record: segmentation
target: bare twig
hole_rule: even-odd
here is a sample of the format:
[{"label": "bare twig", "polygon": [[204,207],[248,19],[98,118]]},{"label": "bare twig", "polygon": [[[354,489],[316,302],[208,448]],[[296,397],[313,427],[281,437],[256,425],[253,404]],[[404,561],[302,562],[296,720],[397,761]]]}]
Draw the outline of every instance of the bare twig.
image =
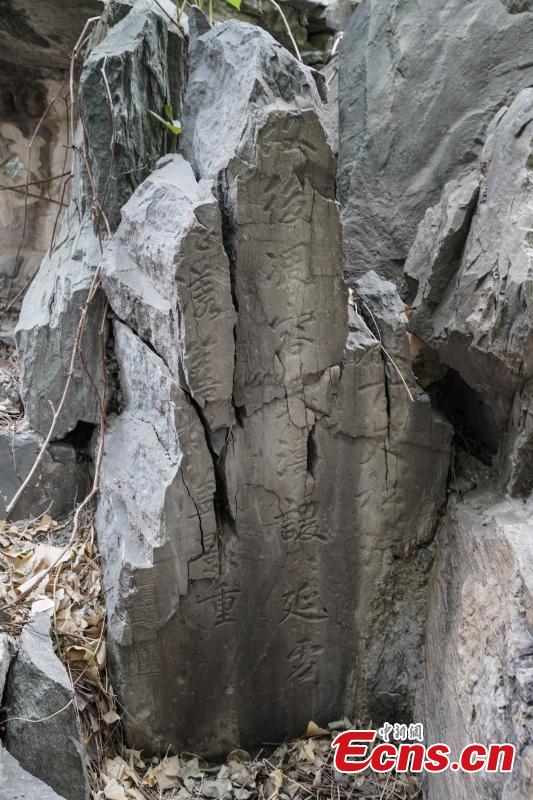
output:
[{"label": "bare twig", "polygon": [[10,301],[10,302],[6,304],[5,309],[6,314],[11,308],[11,307],[15,305],[17,301],[20,297],[26,290],[32,282],[34,276],[31,276],[24,285]]},{"label": "bare twig", "polygon": [[[52,233],[49,250],[48,252],[51,254],[54,247],[56,231],[58,223],[60,218],[61,210],[58,210],[58,214],[56,216]],[[72,179],[72,175],[69,175],[63,184],[61,198],[61,203],[63,204],[64,197],[69,181]]]},{"label": "bare twig", "polygon": [[0,191],[5,191],[17,189],[24,189],[28,186],[39,185],[49,183],[60,179],[71,173],[61,173],[63,174],[56,175],[49,178],[31,181],[22,184],[18,184],[14,186],[0,186]]},{"label": "bare twig", "polygon": [[9,722],[16,721],[20,721],[26,723],[38,723],[45,722],[57,716],[63,712],[74,703],[74,696],[64,706],[46,717],[36,718],[10,717],[2,721],[2,726]]},{"label": "bare twig", "polygon": [[70,94],[71,110],[72,110],[70,122],[71,126],[71,143],[74,147],[75,136],[74,125],[74,115],[73,111],[75,106],[74,83],[74,70],[76,60],[80,51],[89,37],[86,37],[86,33],[90,26],[100,19],[100,15],[94,17],[88,18],[74,47],[70,64],[70,73],[69,80]]},{"label": "bare twig", "polygon": [[[106,91],[107,100],[108,100],[112,129],[112,133],[110,145],[110,162],[109,169],[101,200],[98,203],[100,214],[95,225],[97,235],[99,235],[99,228],[102,217],[105,216],[104,210],[107,193],[112,176],[116,141],[116,133],[115,120],[112,96],[105,69],[106,67],[106,60],[105,56],[101,71]],[[109,225],[106,219],[106,224],[110,236],[110,230]]]},{"label": "bare twig", "polygon": [[12,191],[18,194],[24,192],[27,199],[28,198],[33,198],[41,201],[46,202],[63,207],[66,207],[66,205],[52,198],[47,197],[43,195],[40,195],[29,192],[24,188],[14,187],[0,187],[0,189]]}]

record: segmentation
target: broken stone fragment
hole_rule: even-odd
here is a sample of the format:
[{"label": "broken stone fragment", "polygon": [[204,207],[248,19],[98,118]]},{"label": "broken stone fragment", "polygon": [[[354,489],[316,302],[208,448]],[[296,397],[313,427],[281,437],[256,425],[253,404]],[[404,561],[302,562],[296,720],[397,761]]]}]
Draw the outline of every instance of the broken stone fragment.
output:
[{"label": "broken stone fragment", "polygon": [[[76,206],[72,203],[65,217],[60,235],[51,255],[45,257],[37,274],[25,296],[15,333],[21,368],[21,388],[26,420],[31,428],[44,436],[48,434],[54,412],[59,406],[66,382],[82,309],[102,253],[99,241],[93,231],[93,223],[88,215],[80,220]],[[60,439],[75,428],[79,421],[96,424],[98,418],[98,400],[85,370],[90,373],[97,387],[101,387],[102,363],[98,339],[104,308],[104,296],[99,292],[93,301],[83,336],[81,348],[82,359],[78,354],[70,387],[54,432],[54,439]]]},{"label": "broken stone fragment", "polygon": [[[189,76],[184,103],[182,146],[185,156],[190,162],[198,178],[213,178],[237,155],[245,159],[255,160],[255,134],[265,123],[269,115],[277,110],[280,118],[286,117],[293,118],[293,124],[297,127],[299,111],[310,110],[321,119],[323,114],[322,102],[313,70],[305,67],[263,30],[248,24],[228,21],[214,28],[191,44],[189,55]],[[328,173],[332,170],[333,159],[322,132],[316,145],[307,143],[304,149],[309,157],[317,149],[317,161],[314,173],[312,163],[302,163],[302,168],[315,178],[314,183],[320,183],[320,175],[333,195]],[[295,156],[289,151],[286,156],[289,160]],[[242,69],[246,62],[250,67]]]},{"label": "broken stone fragment", "polygon": [[[61,798],[47,785],[23,769],[13,756],[0,744],[0,800],[66,800]],[[4,690],[7,676],[9,669],[17,651],[17,644],[13,638],[5,634],[0,634],[0,698],[5,707]],[[10,714],[9,708],[6,715]]]},{"label": "broken stone fragment", "polygon": [[103,263],[103,283],[109,302],[116,315],[156,350],[184,390],[188,392],[213,430],[233,424],[232,392],[233,388],[235,311],[232,302],[228,259],[224,250],[220,210],[208,184],[197,182],[190,166],[179,154],[161,159],[157,168],[137,190],[122,210],[122,221],[106,251]]},{"label": "broken stone fragment", "polygon": [[74,690],[65,668],[54,654],[50,637],[50,618],[44,614],[36,614],[25,626],[20,639],[18,653],[9,671],[4,699],[8,710],[5,742],[7,749],[17,760],[22,768],[41,780],[67,800],[89,800],[89,786],[86,767],[86,756],[81,741],[75,704]]},{"label": "broken stone fragment", "polygon": [[[340,137],[338,185],[346,242],[345,271],[358,276],[371,268],[398,284],[402,281],[402,266],[427,208],[437,203],[445,182],[464,176],[478,161],[487,124],[502,105],[510,102],[520,90],[533,84],[531,42],[533,35],[533,9],[530,2],[493,0],[466,3],[462,0],[427,0],[423,3],[366,0],[357,7],[345,31],[341,44],[339,97]],[[522,13],[513,13],[510,5],[521,6]]]},{"label": "broken stone fragment", "polygon": [[48,785],[22,768],[19,763],[5,748],[0,745],[0,800],[68,800],[68,798],[59,795]]},{"label": "broken stone fragment", "polygon": [[[74,446],[65,442],[57,442],[49,445],[32,480],[22,495],[10,516],[12,520],[35,518],[47,511],[56,518],[71,513],[76,503],[85,497],[89,481],[87,464],[78,463]],[[42,445],[42,439],[29,431],[0,432],[0,519],[5,518],[6,508],[34,464]]]},{"label": "broken stone fragment", "polygon": [[[430,211],[420,226],[407,265],[410,274],[419,284],[409,320],[409,328],[437,352],[444,363],[455,370],[492,413],[497,437],[506,429],[514,394],[524,381],[533,375],[532,281],[529,273],[531,238],[529,184],[531,173],[531,150],[533,142],[533,90],[528,89],[521,92],[510,107],[499,112],[489,129],[478,175],[445,189],[441,203]],[[456,239],[453,248],[442,244],[451,234]],[[476,200],[478,181],[480,197]]]},{"label": "broken stone fragment", "polygon": [[[97,201],[113,230],[120,222],[120,211],[135,189],[153,169],[158,158],[166,152],[167,132],[164,126],[151,115],[150,110],[166,119],[163,106],[170,104],[174,118],[180,118],[184,65],[185,40],[180,28],[174,21],[177,7],[169,0],[145,0],[132,6],[113,26],[109,27],[103,40],[91,49],[85,61],[80,81],[80,114]],[[92,192],[86,184],[85,193],[91,203]],[[112,110],[109,106],[109,95],[112,100]]]},{"label": "broken stone fragment", "polygon": [[507,742],[516,746],[516,762],[511,774],[479,772],[475,777],[451,770],[428,779],[428,799],[484,800],[489,797],[521,800],[533,794],[533,726],[530,712],[533,699],[532,631],[533,613],[533,559],[531,547],[531,530],[533,522],[533,503],[510,499],[498,500],[498,487],[486,482],[476,490],[452,500],[437,537],[437,553],[429,585],[425,657],[425,680],[422,701],[422,714],[426,740],[447,742],[454,756],[472,742],[494,743]]}]

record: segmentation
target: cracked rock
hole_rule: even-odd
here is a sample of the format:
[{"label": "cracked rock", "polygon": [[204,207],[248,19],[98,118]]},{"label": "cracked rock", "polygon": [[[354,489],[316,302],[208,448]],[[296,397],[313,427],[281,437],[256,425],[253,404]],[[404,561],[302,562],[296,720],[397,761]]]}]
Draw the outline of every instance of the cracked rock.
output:
[{"label": "cracked rock", "polygon": [[16,644],[14,639],[8,635],[0,632],[0,701],[2,700],[4,693],[5,683],[8,671],[12,660],[16,652]]},{"label": "cracked rock", "polygon": [[347,27],[341,44],[339,100],[340,108],[339,198],[341,203],[346,241],[345,271],[356,276],[371,268],[400,284],[403,263],[427,208],[437,203],[445,182],[464,176],[478,161],[487,124],[503,104],[509,104],[518,92],[533,83],[532,39],[533,35],[533,10],[529,2],[493,0],[466,3],[462,0],[429,0],[419,3],[366,0],[358,6]]},{"label": "cracked rock", "polygon": [[[20,639],[18,653],[9,671],[6,689],[5,700],[8,710],[5,744],[10,753],[18,762],[20,767],[45,783],[67,800],[89,800],[89,786],[86,767],[86,756],[81,741],[74,699],[74,690],[65,668],[54,654],[50,637],[50,618],[44,614],[36,614],[25,626]],[[34,721],[47,718],[45,729]],[[16,766],[8,760],[8,768],[16,771]]]},{"label": "cracked rock", "polygon": [[229,427],[234,421],[232,401],[234,350],[233,332],[235,316],[231,295],[229,263],[223,247],[220,211],[207,183],[198,183],[189,164],[179,154],[162,159],[154,172],[138,189],[122,211],[122,222],[106,252],[103,266],[104,286],[109,301],[116,314],[157,351],[175,378],[197,403],[211,428]]},{"label": "cracked rock", "polygon": [[[422,626],[405,613],[409,654],[401,652],[397,610],[413,591],[420,599],[430,563],[425,551],[445,489],[451,429],[421,396],[411,410],[401,381],[384,363],[381,346],[355,311],[347,326],[347,293],[341,277],[341,224],[334,196],[335,168],[323,121],[323,101],[314,75],[260,29],[229,21],[192,40],[183,119],[183,151],[196,176],[179,155],[167,158],[131,199],[109,251],[104,278],[116,315],[116,352],[126,407],[108,423],[97,524],[110,612],[110,655],[130,740],[150,751],[187,748],[212,755],[301,732],[310,718],[329,719],[342,715],[351,674],[361,666],[371,678],[358,698],[359,708],[369,708],[377,687],[382,709],[409,707]],[[389,283],[366,295],[395,359],[406,369],[409,349],[402,304]],[[195,314],[196,293],[187,294],[194,258],[184,259],[190,241],[202,256],[203,291],[211,298],[211,275],[220,283],[218,314]],[[215,419],[202,399],[204,387],[222,385],[235,410],[235,421]],[[198,382],[186,362],[188,346],[205,371]],[[379,614],[370,611],[380,592],[386,631],[379,631]],[[217,337],[228,337],[234,325],[234,347],[216,350]],[[205,322],[201,341],[195,338],[197,317]],[[218,213],[227,257],[221,253]],[[413,475],[413,452],[422,466]]]},{"label": "cracked rock", "polygon": [[[199,542],[199,528],[187,538],[181,514],[172,524],[153,513],[154,493],[145,476],[164,465],[171,475],[158,483],[165,487],[179,476],[179,467],[158,456],[156,442],[147,446],[127,387],[128,404],[107,435],[98,526],[105,564],[120,563],[116,554],[139,536],[131,533],[133,518],[150,514],[152,533],[142,535],[144,560],[106,578],[107,585],[127,585],[132,611],[122,639],[112,649],[130,714],[137,719],[148,748],[188,745],[208,754],[301,728],[308,713],[328,717],[340,714],[344,682],[354,660],[351,645],[346,645],[346,625],[350,625],[350,549],[339,519],[325,531],[318,493],[313,497],[313,445],[310,439],[315,419],[332,408],[331,391],[338,381],[346,334],[346,296],[340,272],[340,221],[334,197],[334,164],[321,121],[321,101],[312,72],[301,65],[261,30],[232,22],[214,28],[194,42],[184,117],[184,149],[198,177],[217,192],[232,277],[233,301],[237,312],[235,362],[227,367],[233,403],[239,410],[239,421],[227,429],[217,456],[209,454],[210,480],[202,488],[209,521],[202,519],[203,538],[214,538],[219,556],[184,574],[181,593],[170,600],[166,582],[151,577],[157,569],[185,569],[185,557],[150,555],[150,537],[175,549],[183,539]],[[167,188],[181,229],[187,232],[197,186],[180,159],[171,159],[153,177],[160,199],[163,180],[177,181],[181,189]],[[138,465],[129,481],[119,477],[121,514],[106,512],[106,492],[111,490],[110,465],[136,461],[123,453],[146,452],[141,490]],[[211,246],[216,215],[211,200],[203,228],[193,232],[199,250],[212,253],[204,271],[225,266],[218,249]],[[155,379],[153,370],[134,368],[127,357],[134,335],[123,333],[118,355],[124,385],[136,379],[150,386]],[[217,338],[236,312],[226,308],[225,315],[206,317],[206,342]],[[196,427],[203,423],[209,441],[213,432],[208,414],[196,403],[189,408]],[[200,444],[192,449],[183,425],[180,449],[193,463],[201,456]],[[138,242],[146,232],[147,203],[133,221]],[[207,378],[217,386],[217,365],[204,346]],[[132,413],[136,418],[119,441],[114,438]],[[165,253],[153,250],[154,270],[165,261]],[[109,524],[115,518],[115,549],[110,551]],[[182,267],[166,273],[165,280],[179,282]],[[159,372],[165,365],[144,345],[136,345],[157,362]],[[117,241],[116,263],[123,263],[124,246]],[[223,96],[222,87],[234,87],[231,103]],[[140,324],[126,314],[125,319],[145,337]],[[306,408],[305,392],[313,396],[314,411]],[[144,686],[144,692],[133,691],[132,676]],[[278,678],[271,671],[273,662],[279,664]],[[210,532],[217,511],[215,535]]]}]

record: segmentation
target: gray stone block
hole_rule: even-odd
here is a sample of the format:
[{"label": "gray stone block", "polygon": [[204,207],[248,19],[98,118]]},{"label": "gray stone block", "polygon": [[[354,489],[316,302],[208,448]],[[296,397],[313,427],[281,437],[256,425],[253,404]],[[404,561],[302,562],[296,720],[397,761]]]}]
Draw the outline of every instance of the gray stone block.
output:
[{"label": "gray stone block", "polygon": [[0,746],[0,800],[68,800],[61,796],[46,784],[22,768],[16,759],[4,748]]},{"label": "gray stone block", "polygon": [[[54,654],[50,637],[50,618],[44,614],[37,614],[25,625],[20,641],[18,652],[9,672],[5,697],[8,714],[5,743],[8,750],[17,760],[22,768],[44,782],[67,800],[89,800],[89,786],[86,768],[86,755],[82,746],[74,697],[74,690],[65,668]],[[38,722],[46,717],[46,722]]]}]

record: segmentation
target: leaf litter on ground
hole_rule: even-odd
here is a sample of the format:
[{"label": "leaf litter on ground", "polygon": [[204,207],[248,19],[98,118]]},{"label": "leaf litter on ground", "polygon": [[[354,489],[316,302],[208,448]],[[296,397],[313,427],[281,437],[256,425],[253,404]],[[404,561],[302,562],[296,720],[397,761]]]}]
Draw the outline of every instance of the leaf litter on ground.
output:
[{"label": "leaf litter on ground", "polygon": [[[36,519],[12,524],[0,520],[0,601],[3,606],[11,604],[32,584],[31,595],[0,613],[0,627],[16,637],[34,612],[43,612],[51,615],[55,651],[65,665],[73,683],[83,742],[89,756],[92,800],[268,800],[411,800],[421,797],[421,786],[414,776],[400,773],[346,775],[334,769],[331,742],[338,732],[353,727],[347,718],[322,727],[311,721],[302,737],[275,746],[271,745],[253,755],[241,750],[231,751],[223,764],[210,763],[195,753],[167,754],[160,758],[147,757],[139,750],[125,747],[122,726],[123,712],[113,690],[107,668],[105,606],[99,557],[91,514],[86,515],[78,540],[65,551],[73,520],[56,521],[46,514]],[[52,572],[46,570],[60,557]]]}]

